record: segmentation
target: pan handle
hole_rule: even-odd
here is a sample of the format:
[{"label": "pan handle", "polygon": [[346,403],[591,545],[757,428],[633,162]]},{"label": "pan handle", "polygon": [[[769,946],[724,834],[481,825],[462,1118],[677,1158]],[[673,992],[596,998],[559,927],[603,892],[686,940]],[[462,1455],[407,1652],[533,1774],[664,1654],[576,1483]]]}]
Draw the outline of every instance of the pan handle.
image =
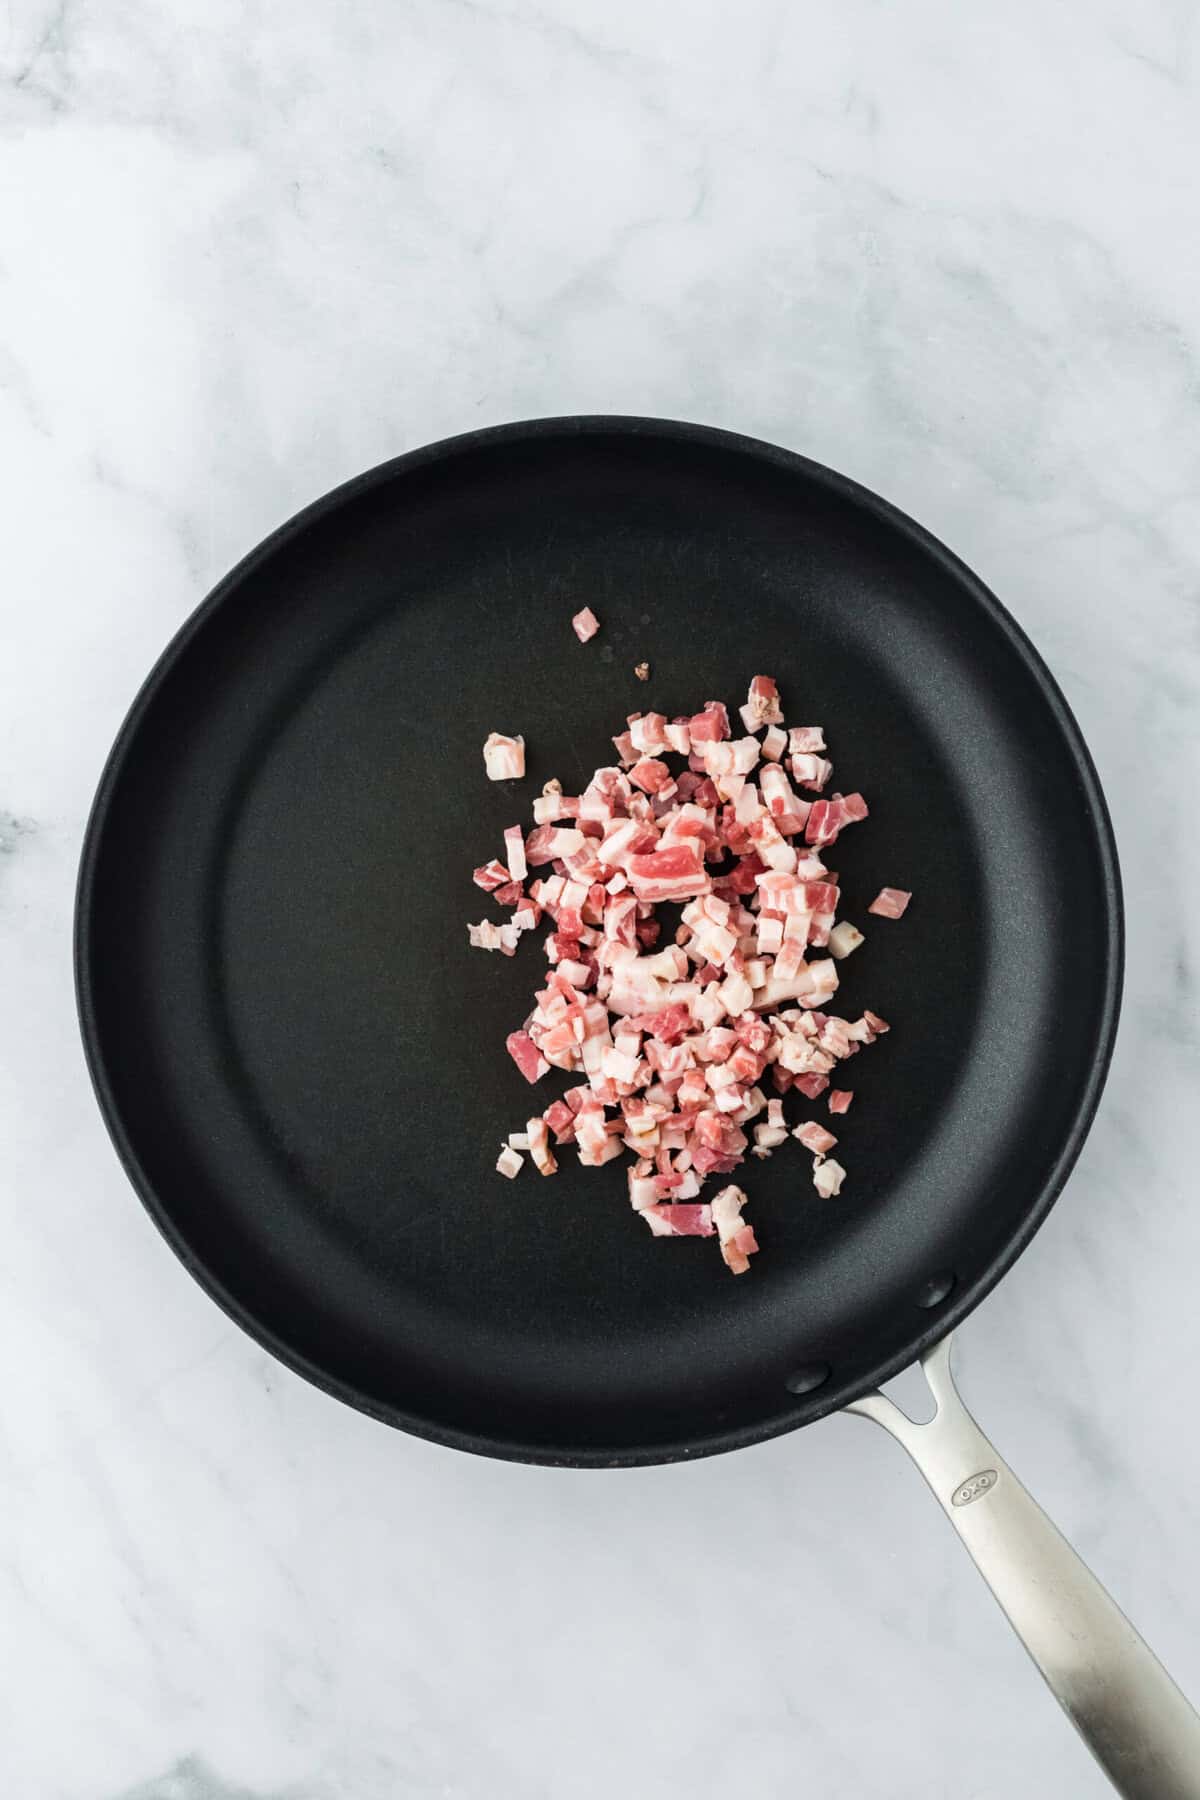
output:
[{"label": "pan handle", "polygon": [[881,1393],[872,1392],[845,1408],[881,1424],[911,1455],[1046,1681],[1117,1790],[1127,1800],[1200,1800],[1200,1718],[1128,1620],[994,1449],[963,1404],[951,1377],[949,1336],[929,1350],[920,1360],[938,1410],[928,1424],[918,1424]]}]

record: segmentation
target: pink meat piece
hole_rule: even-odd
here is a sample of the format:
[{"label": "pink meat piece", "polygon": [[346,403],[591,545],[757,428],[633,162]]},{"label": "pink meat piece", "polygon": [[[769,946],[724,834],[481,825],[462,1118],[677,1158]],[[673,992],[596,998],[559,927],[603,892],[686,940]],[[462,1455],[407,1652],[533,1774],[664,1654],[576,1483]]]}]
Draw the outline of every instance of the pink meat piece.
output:
[{"label": "pink meat piece", "polygon": [[788,733],[788,746],[790,754],[798,755],[823,752],[826,748],[823,728],[819,726],[791,727]]},{"label": "pink meat piece", "polygon": [[840,1163],[831,1158],[822,1159],[818,1157],[814,1161],[812,1180],[817,1192],[826,1198],[838,1195],[846,1176],[846,1171]]},{"label": "pink meat piece", "polygon": [[695,745],[727,739],[730,735],[728,716],[725,706],[721,702],[707,701],[701,711],[689,720],[691,743]]},{"label": "pink meat piece", "polygon": [[667,1044],[676,1043],[693,1024],[691,1010],[683,1003],[669,1003],[660,1010],[637,1021],[638,1028]]},{"label": "pink meat piece", "polygon": [[828,1096],[828,1108],[831,1114],[843,1114],[848,1111],[853,1099],[853,1091],[831,1089]]},{"label": "pink meat piece", "polygon": [[546,1177],[556,1173],[558,1165],[549,1145],[548,1129],[544,1120],[539,1116],[527,1121],[526,1128],[529,1139],[530,1156],[539,1172]]},{"label": "pink meat piece", "polygon": [[631,715],[628,721],[630,739],[634,748],[644,756],[657,754],[670,748],[666,733],[666,720],[664,715],[652,711],[645,714]]},{"label": "pink meat piece", "polygon": [[845,796],[836,794],[828,800],[819,800],[813,804],[807,820],[805,836],[808,844],[820,848],[835,842],[841,830],[849,824],[868,817],[868,809],[860,794]]},{"label": "pink meat piece", "polygon": [[532,1084],[548,1072],[550,1065],[526,1029],[509,1034],[505,1047],[525,1079]]},{"label": "pink meat piece", "polygon": [[640,1214],[655,1236],[712,1236],[714,1232],[710,1205],[706,1204],[678,1203],[664,1203],[642,1208]]},{"label": "pink meat piece", "polygon": [[764,760],[776,763],[780,762],[788,747],[788,735],[780,726],[772,725],[764,732],[761,742],[761,753]]},{"label": "pink meat piece", "polygon": [[600,626],[600,622],[590,607],[585,607],[573,616],[571,623],[574,631],[581,643],[586,643],[598,633]]},{"label": "pink meat piece", "polygon": [[492,731],[485,742],[483,749],[487,778],[494,781],[522,778],[525,771],[525,749],[524,738],[519,735],[510,737]]},{"label": "pink meat piece", "polygon": [[637,763],[630,772],[629,780],[637,787],[647,794],[659,794],[665,789],[674,785],[672,774],[667,764],[660,759],[646,758]]},{"label": "pink meat piece", "polygon": [[483,920],[476,924],[468,924],[468,936],[471,947],[500,952],[508,956],[515,956],[520,935],[513,924],[496,925],[492,920]]},{"label": "pink meat piece", "polygon": [[792,1135],[813,1153],[823,1155],[835,1147],[838,1140],[833,1134],[815,1121],[809,1121],[796,1128]]},{"label": "pink meat piece", "polygon": [[711,883],[704,866],[703,858],[693,842],[685,841],[650,853],[630,856],[626,866],[631,885],[639,899],[655,902],[686,899],[710,891]]},{"label": "pink meat piece", "polygon": [[528,835],[525,841],[525,854],[529,868],[538,868],[552,862],[557,854],[555,847],[559,827],[553,824],[537,825]]},{"label": "pink meat piece", "polygon": [[819,792],[824,788],[832,773],[833,766],[831,762],[813,753],[794,754],[791,759],[791,770],[793,778],[798,785],[809,791]]},{"label": "pink meat piece", "polygon": [[901,918],[906,910],[912,897],[911,892],[894,888],[884,887],[868,907],[868,913],[894,920]]},{"label": "pink meat piece", "polygon": [[766,676],[755,676],[750,683],[747,701],[739,710],[747,732],[755,732],[766,726],[778,726],[782,723],[783,715],[780,705],[777,685],[773,678]]},{"label": "pink meat piece", "polygon": [[807,1073],[796,1076],[794,1082],[795,1087],[811,1100],[819,1097],[829,1086],[828,1076],[820,1073]]},{"label": "pink meat piece", "polygon": [[473,870],[472,880],[477,886],[486,891],[493,891],[512,882],[513,876],[509,868],[494,859],[488,863]]},{"label": "pink meat piece", "polygon": [[767,764],[761,769],[759,782],[762,799],[768,810],[776,818],[797,812],[798,801],[780,764]]},{"label": "pink meat piece", "polygon": [[813,804],[806,825],[805,837],[808,844],[819,847],[823,847],[835,842],[841,827],[841,809],[837,802],[820,800]]},{"label": "pink meat piece", "polygon": [[546,1126],[555,1134],[555,1140],[558,1145],[573,1141],[575,1137],[575,1114],[564,1100],[556,1100],[546,1111],[543,1116]]},{"label": "pink meat piece", "polygon": [[519,882],[523,881],[527,874],[527,868],[523,834],[519,825],[505,830],[503,834],[508,867],[512,880]]}]

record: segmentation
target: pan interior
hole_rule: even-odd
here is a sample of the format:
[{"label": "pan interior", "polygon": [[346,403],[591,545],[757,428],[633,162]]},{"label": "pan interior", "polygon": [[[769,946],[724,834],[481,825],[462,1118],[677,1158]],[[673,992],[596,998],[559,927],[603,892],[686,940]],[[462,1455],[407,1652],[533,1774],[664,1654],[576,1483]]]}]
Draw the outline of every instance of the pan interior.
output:
[{"label": "pan interior", "polygon": [[[1042,667],[979,584],[921,532],[847,483],[797,458],[698,429],[595,420],[487,433],[394,463],[309,511],[237,570],[166,656],[137,705],[107,772],[84,861],[79,924],[80,1008],[108,1123],[153,1214],[195,1273],[251,1332],[328,1389],[384,1418],[455,1444],[548,1461],[626,1463],[725,1448],[818,1416],[891,1371],[986,1291],[1037,1224],[1065,1175],[1094,1105],[1112,1033],[1120,948],[1115,865],[1090,764]],[[577,792],[631,710],[690,712],[712,696],[739,703],[757,672],[778,677],[789,722],[824,724],[840,789],[864,791],[873,811],[830,855],[867,945],[843,965],[839,1012],[875,1008],[894,1029],[845,1071],[855,1105],[838,1129],[849,1177],[839,1200],[819,1200],[799,1144],[743,1171],[761,1252],[747,1278],[731,1279],[711,1242],[653,1241],[627,1207],[623,1162],[587,1172],[565,1151],[556,1180],[493,1174],[500,1139],[567,1084],[554,1073],[533,1093],[503,1051],[546,967],[537,942],[511,960],[468,949],[465,921],[498,912],[469,880],[552,774]],[[525,734],[529,777],[515,788],[485,781],[480,746],[491,729]],[[901,924],[864,914],[884,882],[916,893]],[[581,647],[569,619],[585,603],[601,617],[601,636]],[[817,1364],[830,1374],[801,1394],[787,1380]],[[931,1310],[927,1288],[954,1283]]]}]

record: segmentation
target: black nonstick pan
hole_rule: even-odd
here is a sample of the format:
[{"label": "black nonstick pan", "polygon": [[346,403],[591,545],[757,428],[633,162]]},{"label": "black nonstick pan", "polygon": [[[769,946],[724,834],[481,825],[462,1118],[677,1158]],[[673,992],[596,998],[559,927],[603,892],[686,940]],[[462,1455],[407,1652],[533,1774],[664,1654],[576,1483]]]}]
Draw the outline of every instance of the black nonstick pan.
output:
[{"label": "black nonstick pan", "polygon": [[[136,701],[104,773],[82,860],[76,965],[83,1036],[104,1116],[136,1188],[177,1255],[229,1314],[291,1367],[372,1416],[461,1449],[545,1463],[613,1467],[700,1456],[753,1443],[854,1403],[906,1441],[1051,1683],[1121,1791],[1144,1800],[1200,1795],[1200,1724],[1182,1696],[968,1418],[949,1383],[947,1335],[1013,1263],[1061,1190],[1096,1108],[1116,1029],[1122,958],[1120,877],[1095,769],[1062,697],[1028,640],[975,577],[914,523],[843,477],[774,447],[692,424],[585,417],[486,430],[406,455],[341,488],[283,527],[220,584],[171,645]],[[841,786],[868,794],[872,817],[837,845],[847,915],[857,919],[885,881],[917,893],[903,925],[882,924],[844,969],[839,1011],[873,1007],[894,1029],[854,1066],[855,1104],[841,1137],[851,1177],[837,1202],[818,1201],[799,1150],[746,1171],[761,1252],[746,1278],[732,1279],[709,1243],[652,1240],[628,1207],[620,1165],[505,1182],[493,1172],[498,1145],[530,1112],[530,1090],[503,1051],[545,964],[533,943],[511,960],[468,949],[465,923],[490,909],[469,878],[553,774],[570,790],[612,756],[609,738],[631,710],[692,711],[710,696],[738,702],[758,672],[777,676],[791,720],[825,724]],[[934,1423],[918,1428],[873,1391],[922,1354],[940,1402]],[[491,729],[525,734],[530,777],[515,789],[485,781],[480,746]],[[601,636],[581,647],[569,619],[585,603],[603,619]]]}]

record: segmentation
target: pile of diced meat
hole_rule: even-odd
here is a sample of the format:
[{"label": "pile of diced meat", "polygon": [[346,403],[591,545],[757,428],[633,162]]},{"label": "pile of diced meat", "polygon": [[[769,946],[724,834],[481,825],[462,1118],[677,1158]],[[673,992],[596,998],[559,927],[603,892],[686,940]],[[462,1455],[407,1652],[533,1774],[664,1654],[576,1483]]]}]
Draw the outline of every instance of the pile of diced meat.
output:
[{"label": "pile of diced meat", "polygon": [[[853,1090],[830,1087],[833,1072],[890,1027],[870,1010],[851,1022],[827,1010],[838,988],[837,962],[865,941],[853,923],[837,921],[839,881],[824,859],[841,832],[869,814],[861,794],[825,794],[832,772],[820,726],[786,727],[775,680],[758,675],[740,712],[744,735],[733,738],[725,705],[711,700],[691,718],[635,713],[614,741],[620,766],[600,768],[578,797],[553,780],[533,803],[534,827],[504,831],[504,857],[476,869],[473,880],[509,911],[507,920],[469,926],[470,944],[514,955],[521,936],[548,918],[548,976],[526,1021],[506,1040],[509,1053],[530,1084],[556,1069],[579,1079],[507,1140],[496,1167],[515,1177],[527,1153],[543,1176],[557,1172],[554,1150],[574,1144],[582,1164],[597,1168],[629,1150],[629,1200],[655,1236],[718,1236],[724,1262],[738,1275],[758,1248],[740,1187],[724,1184],[709,1203],[700,1199],[705,1182],[733,1174],[747,1154],[766,1158],[792,1135],[813,1155],[812,1183],[823,1197],[839,1194],[846,1170],[829,1155],[839,1140],[816,1120],[788,1126],[782,1099],[791,1089],[812,1102],[827,1091],[830,1114],[845,1114]],[[524,741],[491,735],[485,754],[493,779],[524,773]],[[886,887],[869,911],[898,919],[911,896]],[[681,903],[678,927],[664,944],[658,907]]]}]

